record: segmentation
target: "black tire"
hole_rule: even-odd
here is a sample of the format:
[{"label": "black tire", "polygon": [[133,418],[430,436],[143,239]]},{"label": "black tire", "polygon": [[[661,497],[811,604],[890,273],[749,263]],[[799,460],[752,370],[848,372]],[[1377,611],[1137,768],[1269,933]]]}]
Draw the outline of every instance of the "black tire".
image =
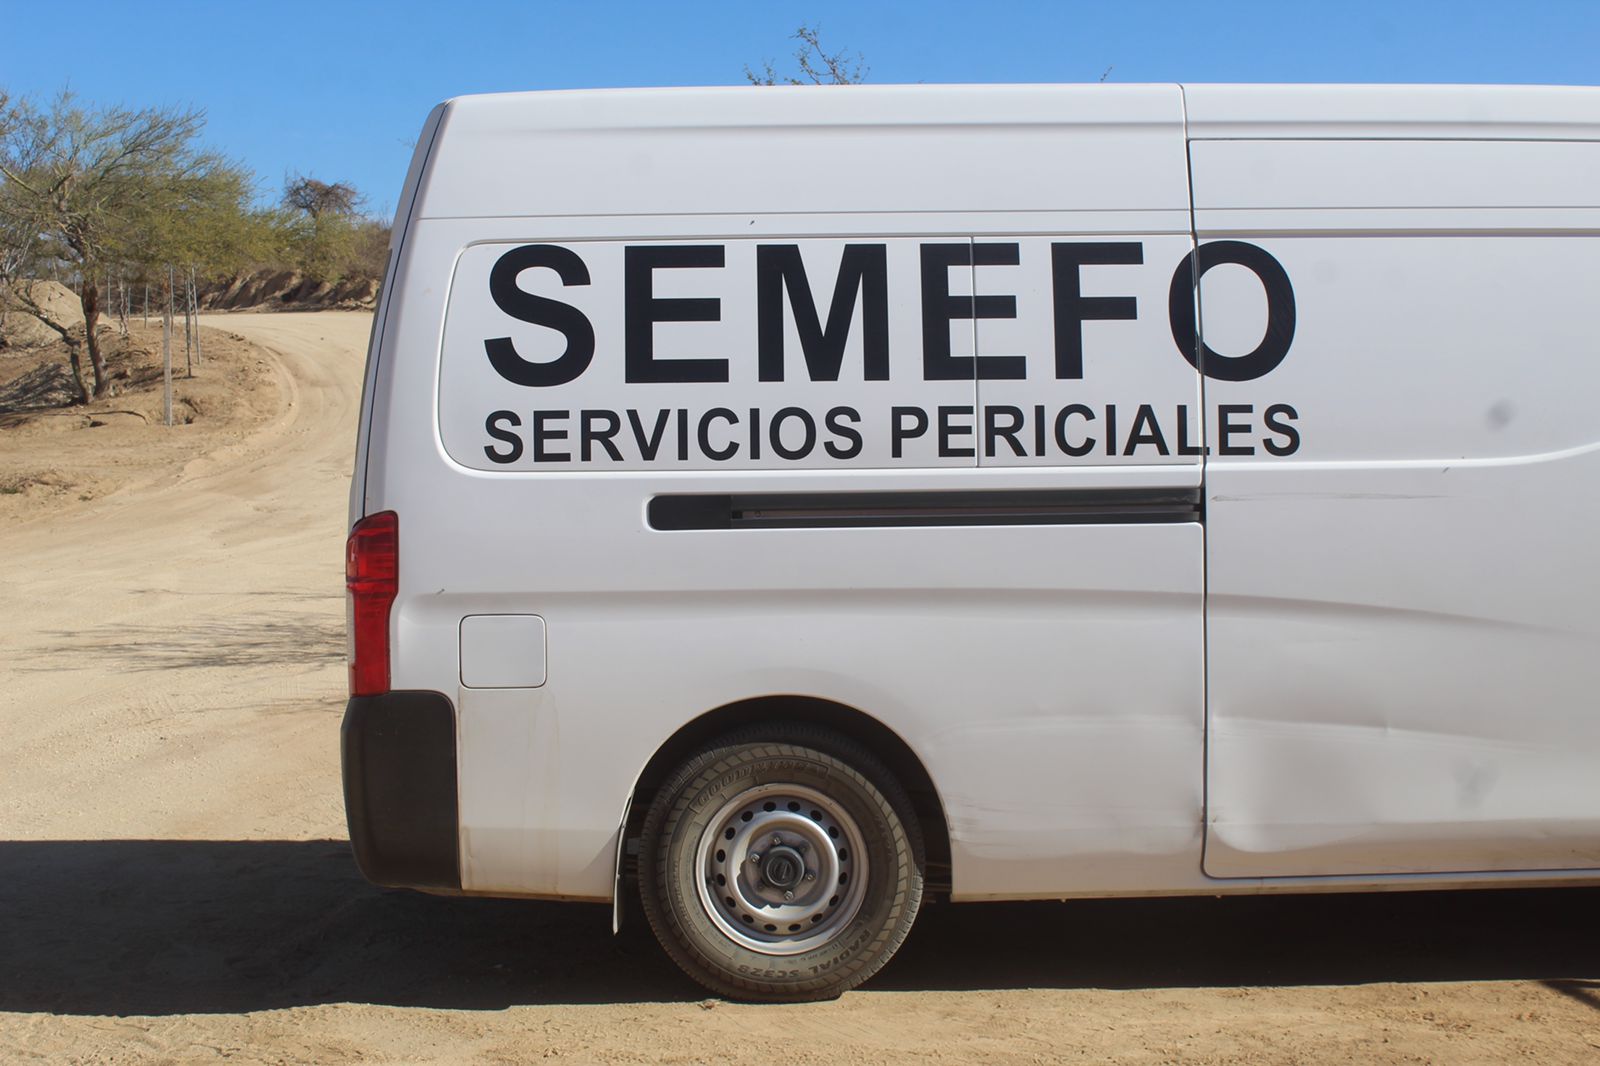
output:
[{"label": "black tire", "polygon": [[[720,995],[745,1001],[805,1001],[835,998],[874,975],[902,944],[918,912],[923,889],[924,853],[918,824],[903,789],[869,752],[832,732],[796,725],[761,728],[730,734],[687,761],[655,794],[643,824],[639,871],[640,900],[653,931],[669,955],[690,977]],[[779,929],[765,921],[782,913],[797,920]],[[775,899],[788,888],[795,903]],[[734,855],[757,835],[763,839]],[[863,854],[850,855],[850,840]]]}]

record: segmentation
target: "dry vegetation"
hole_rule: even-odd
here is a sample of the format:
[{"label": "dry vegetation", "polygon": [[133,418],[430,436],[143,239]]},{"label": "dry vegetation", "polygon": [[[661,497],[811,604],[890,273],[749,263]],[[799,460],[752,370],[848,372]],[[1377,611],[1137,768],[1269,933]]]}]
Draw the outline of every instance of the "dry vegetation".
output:
[{"label": "dry vegetation", "polygon": [[[236,307],[246,292],[321,306],[359,303],[369,298],[384,267],[388,226],[362,216],[364,202],[352,185],[299,175],[287,179],[279,206],[260,207],[254,177],[243,166],[200,144],[204,115],[196,110],[88,106],[66,91],[46,102],[12,98],[0,91],[0,307],[22,311],[60,343],[71,376],[67,403],[82,404],[110,396],[115,388],[97,326],[103,319],[145,310],[152,287],[157,308],[177,304],[187,313],[199,308],[202,292]],[[34,298],[39,280],[46,278],[66,280],[78,298],[76,322]]]},{"label": "dry vegetation", "polygon": [[234,333],[202,326],[204,363],[186,375],[181,319],[175,346],[173,427],[164,424],[161,326],[155,318],[148,327],[134,318],[127,337],[103,324],[99,331],[112,387],[106,396],[78,405],[62,341],[21,349],[0,347],[0,428],[6,446],[0,450],[0,525],[29,520],[120,490],[130,490],[176,477],[191,459],[245,437],[272,413],[280,401],[278,383],[270,374],[260,352]]}]

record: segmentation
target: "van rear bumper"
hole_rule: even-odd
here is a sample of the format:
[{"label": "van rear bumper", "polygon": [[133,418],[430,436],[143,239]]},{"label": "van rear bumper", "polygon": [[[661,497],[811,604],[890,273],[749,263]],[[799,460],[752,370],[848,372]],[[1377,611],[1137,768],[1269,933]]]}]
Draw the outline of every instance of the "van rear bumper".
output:
[{"label": "van rear bumper", "polygon": [[461,889],[458,847],[458,811],[455,709],[446,695],[429,691],[403,691],[349,699],[341,731],[342,774],[348,829],[357,863],[365,878],[379,885],[448,891]]}]

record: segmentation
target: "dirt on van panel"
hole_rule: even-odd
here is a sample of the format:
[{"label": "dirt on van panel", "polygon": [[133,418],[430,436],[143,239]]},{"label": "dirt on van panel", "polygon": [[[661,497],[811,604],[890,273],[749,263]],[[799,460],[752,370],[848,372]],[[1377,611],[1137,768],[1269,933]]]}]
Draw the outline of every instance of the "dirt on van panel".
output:
[{"label": "dirt on van panel", "polygon": [[[337,751],[344,682],[341,560],[345,504],[369,315],[329,312],[207,317],[218,360],[195,380],[240,369],[225,397],[180,430],[149,426],[147,393],[128,402],[146,416],[120,424],[83,410],[0,424],[0,470],[57,472],[64,488],[9,509],[0,493],[0,1029],[0,1061],[84,1063],[581,1062],[880,1063],[1600,1063],[1600,891],[1568,890],[930,906],[899,956],[864,989],[825,1004],[750,1007],[708,998],[664,959],[637,918],[614,939],[608,907],[434,897],[374,888],[359,878],[345,840]],[[83,415],[106,425],[70,428]]]}]

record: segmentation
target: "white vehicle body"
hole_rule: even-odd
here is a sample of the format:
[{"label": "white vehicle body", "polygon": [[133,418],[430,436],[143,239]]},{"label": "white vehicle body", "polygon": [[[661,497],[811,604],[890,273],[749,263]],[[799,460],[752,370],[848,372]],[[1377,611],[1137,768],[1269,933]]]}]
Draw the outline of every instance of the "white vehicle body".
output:
[{"label": "white vehicle body", "polygon": [[[727,726],[793,715],[851,734],[878,753],[916,798],[934,881],[955,900],[1600,881],[1600,364],[1600,91],[1579,88],[1166,86],[631,90],[463,97],[429,117],[402,199],[368,370],[350,516],[398,515],[399,581],[387,619],[388,693],[353,698],[345,762],[358,856],[377,881],[484,894],[610,901],[639,806],[675,761]],[[438,693],[425,743],[383,726],[384,700]]]}]

